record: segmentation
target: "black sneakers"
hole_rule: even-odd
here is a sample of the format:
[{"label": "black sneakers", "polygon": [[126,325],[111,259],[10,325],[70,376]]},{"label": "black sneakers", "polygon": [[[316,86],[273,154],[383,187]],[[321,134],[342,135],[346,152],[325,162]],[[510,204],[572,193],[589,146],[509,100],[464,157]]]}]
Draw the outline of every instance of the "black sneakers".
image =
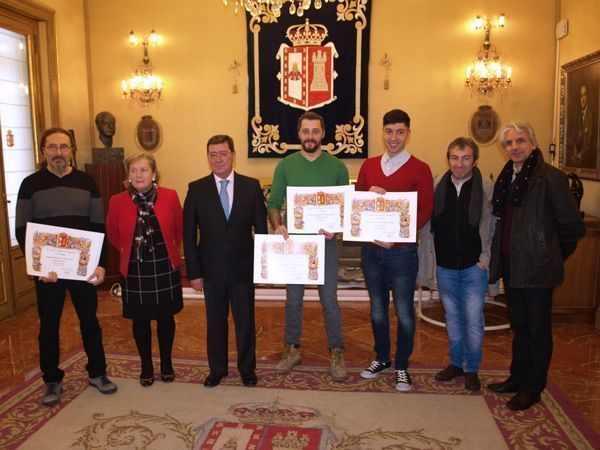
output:
[{"label": "black sneakers", "polygon": [[369,379],[375,378],[379,376],[379,374],[383,373],[387,371],[391,368],[391,361],[385,362],[380,362],[375,360],[371,362],[370,366],[361,372],[360,375],[362,378]]},{"label": "black sneakers", "polygon": [[395,386],[397,390],[403,392],[409,392],[412,388],[412,381],[410,376],[407,370],[396,370],[396,382]]}]

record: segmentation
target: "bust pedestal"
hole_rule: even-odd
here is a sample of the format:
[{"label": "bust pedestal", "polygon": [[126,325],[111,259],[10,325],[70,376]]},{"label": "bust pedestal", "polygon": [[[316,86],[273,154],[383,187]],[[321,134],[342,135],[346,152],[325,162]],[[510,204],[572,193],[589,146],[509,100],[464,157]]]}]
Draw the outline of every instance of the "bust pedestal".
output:
[{"label": "bust pedestal", "polygon": [[124,158],[124,148],[92,148],[92,164],[111,164],[118,163],[123,164]]},{"label": "bust pedestal", "polygon": [[[124,190],[123,182],[126,178],[125,166],[123,162],[123,156],[124,152],[123,148],[118,148],[104,149],[92,148],[93,164],[85,164],[85,172],[89,174],[95,181],[102,197],[105,217],[108,210],[109,201],[111,196]],[[119,254],[108,243],[108,263],[106,269],[105,281],[100,285],[100,289],[110,289],[111,285],[120,281],[119,264]]]}]

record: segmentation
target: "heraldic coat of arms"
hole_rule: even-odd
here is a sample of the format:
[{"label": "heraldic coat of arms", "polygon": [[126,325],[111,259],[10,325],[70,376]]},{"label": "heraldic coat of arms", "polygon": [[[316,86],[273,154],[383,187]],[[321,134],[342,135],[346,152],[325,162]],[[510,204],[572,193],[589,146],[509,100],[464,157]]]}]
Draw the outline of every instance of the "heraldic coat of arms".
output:
[{"label": "heraldic coat of arms", "polygon": [[293,44],[293,48],[286,44],[281,44],[276,56],[280,61],[280,71],[277,76],[280,81],[280,94],[279,101],[292,107],[306,110],[316,108],[331,103],[337,98],[334,94],[334,81],[338,74],[334,71],[333,59],[339,57],[333,42],[321,45],[329,33],[325,25],[311,24],[307,18],[305,24],[291,26],[287,29],[286,36]]}]

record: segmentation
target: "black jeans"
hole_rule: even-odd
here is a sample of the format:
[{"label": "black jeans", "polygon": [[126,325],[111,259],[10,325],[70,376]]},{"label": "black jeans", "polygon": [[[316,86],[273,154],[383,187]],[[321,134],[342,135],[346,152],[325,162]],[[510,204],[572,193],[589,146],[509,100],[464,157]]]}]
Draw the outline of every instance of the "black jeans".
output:
[{"label": "black jeans", "polygon": [[96,288],[92,285],[84,281],[60,280],[54,283],[44,283],[36,279],[35,284],[36,288],[38,312],[40,320],[40,331],[38,336],[40,365],[44,382],[61,382],[65,372],[59,368],[60,349],[59,336],[60,322],[67,290],[69,291],[75,310],[79,320],[84,349],[88,358],[86,369],[91,379],[106,374],[106,360],[102,342],[102,332],[96,314],[98,302]]},{"label": "black jeans", "polygon": [[510,376],[518,385],[520,391],[530,391],[538,394],[542,392],[546,386],[548,372],[553,348],[551,316],[553,288],[511,288],[506,288],[509,317],[511,328],[514,332],[512,347],[512,360],[510,370]]}]

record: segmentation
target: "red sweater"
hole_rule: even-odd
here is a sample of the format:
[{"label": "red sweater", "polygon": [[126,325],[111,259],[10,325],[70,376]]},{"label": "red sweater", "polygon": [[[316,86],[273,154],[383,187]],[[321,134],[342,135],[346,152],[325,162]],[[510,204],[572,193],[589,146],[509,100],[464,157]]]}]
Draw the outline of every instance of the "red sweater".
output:
[{"label": "red sweater", "polygon": [[368,191],[373,185],[384,189],[390,192],[412,192],[416,191],[418,196],[417,207],[417,230],[420,230],[427,222],[432,214],[433,204],[433,177],[429,166],[425,163],[411,155],[407,162],[391,175],[386,177],[381,168],[381,161],[382,155],[365,160],[361,167],[355,187],[356,191]]}]

